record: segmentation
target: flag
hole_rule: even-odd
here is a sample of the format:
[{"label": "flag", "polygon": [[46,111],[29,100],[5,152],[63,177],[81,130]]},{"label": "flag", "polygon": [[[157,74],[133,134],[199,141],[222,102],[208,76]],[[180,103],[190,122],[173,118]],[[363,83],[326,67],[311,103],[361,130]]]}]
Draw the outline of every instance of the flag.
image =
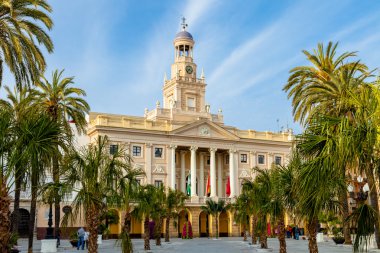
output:
[{"label": "flag", "polygon": [[190,196],[191,194],[191,174],[189,174],[187,178],[187,190],[186,188],[187,192],[187,195]]},{"label": "flag", "polygon": [[231,193],[230,184],[230,177],[227,178],[226,189],[226,195],[229,197]]},{"label": "flag", "polygon": [[206,188],[206,196],[209,197],[210,195],[210,174],[208,174],[208,176]]}]

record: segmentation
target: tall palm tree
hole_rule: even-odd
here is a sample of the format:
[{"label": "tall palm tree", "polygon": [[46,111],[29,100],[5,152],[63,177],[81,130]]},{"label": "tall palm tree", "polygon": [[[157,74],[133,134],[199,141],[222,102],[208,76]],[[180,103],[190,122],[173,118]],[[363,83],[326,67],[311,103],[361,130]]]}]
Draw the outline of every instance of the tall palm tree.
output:
[{"label": "tall palm tree", "polygon": [[[348,89],[349,90],[359,83],[347,82],[341,82],[339,76],[344,72],[353,76],[359,73],[366,75],[367,67],[363,64],[351,60],[352,57],[356,56],[356,52],[346,52],[340,55],[336,56],[338,43],[329,42],[325,50],[323,44],[318,44],[318,48],[311,53],[305,50],[302,51],[313,66],[301,66],[293,68],[290,72],[290,76],[287,83],[282,90],[288,93],[288,98],[292,98],[293,113],[294,119],[304,124],[308,124],[319,113],[336,115],[347,110],[346,106]],[[350,70],[354,70],[353,74]]]},{"label": "tall palm tree", "polygon": [[74,187],[73,191],[77,193],[71,205],[73,211],[65,216],[64,220],[70,216],[74,218],[81,218],[82,212],[84,216],[86,224],[90,234],[89,239],[89,252],[96,253],[98,248],[97,241],[97,230],[100,224],[100,216],[103,211],[107,210],[107,202],[113,203],[112,199],[118,197],[115,196],[118,187],[117,183],[117,179],[122,177],[126,170],[130,166],[129,162],[124,160],[125,157],[124,152],[117,152],[111,155],[109,153],[109,145],[107,136],[103,137],[99,136],[95,143],[90,144],[88,147],[83,147],[80,151],[73,150],[67,156],[65,160],[65,170],[63,180],[66,185],[74,186],[79,184],[78,188]]},{"label": "tall palm tree", "polygon": [[[74,77],[63,77],[63,70],[61,71],[55,70],[52,74],[52,82],[48,81],[45,77],[41,77],[40,81],[36,83],[38,100],[41,106],[52,119],[56,122],[64,125],[65,133],[69,136],[74,136],[70,124],[70,122],[74,122],[75,128],[79,134],[84,133],[87,125],[86,118],[85,118],[90,109],[88,103],[82,98],[86,96],[85,91],[79,88],[71,87],[74,83]],[[52,171],[54,184],[59,184],[60,166],[59,161],[61,156],[58,147],[56,153],[56,154],[53,158]],[[60,220],[60,197],[57,189],[54,203],[55,231],[58,231]],[[71,121],[68,120],[68,117],[72,119]]]},{"label": "tall palm tree", "polygon": [[224,200],[220,199],[217,202],[211,199],[208,199],[205,206],[201,206],[201,209],[207,213],[207,214],[211,215],[215,218],[216,230],[215,237],[218,238],[219,236],[219,214],[230,209],[231,207],[231,205],[226,203]]},{"label": "tall palm tree", "polygon": [[33,244],[33,235],[35,223],[36,207],[38,188],[41,180],[46,168],[50,165],[50,162],[55,152],[57,146],[63,149],[65,149],[68,144],[68,140],[62,134],[62,125],[58,124],[45,114],[37,110],[31,110],[26,117],[23,118],[17,126],[17,144],[16,148],[24,149],[20,157],[23,161],[27,161],[27,165],[30,170],[29,172],[31,187],[31,206],[29,227],[30,225],[29,237],[28,252],[32,252]]},{"label": "tall palm tree", "polygon": [[150,233],[149,222],[151,217],[155,210],[155,206],[157,205],[159,201],[157,197],[157,189],[155,186],[151,185],[147,185],[142,187],[138,194],[138,198],[137,196],[138,201],[137,205],[133,211],[133,215],[138,218],[140,219],[144,218],[144,250],[150,250]]},{"label": "tall palm tree", "polygon": [[[5,107],[9,109],[12,113],[12,117],[14,118],[14,124],[17,125],[23,118],[27,116],[28,110],[31,110],[35,101],[35,93],[33,89],[30,90],[23,87],[19,88],[15,87],[13,91],[7,86],[4,87],[7,93],[7,100],[0,99],[0,105]],[[21,185],[24,180],[26,176],[27,168],[24,163],[21,159],[17,159],[17,160],[14,164],[15,191],[14,196],[14,210],[12,218],[12,233],[18,233],[19,215],[19,205],[20,201]],[[22,150],[20,146],[20,150],[19,148],[12,151],[17,153],[14,157],[20,157]],[[17,138],[17,136],[14,137]]]},{"label": "tall palm tree", "polygon": [[156,245],[159,246],[161,245],[161,235],[163,223],[163,219],[165,218],[166,212],[165,208],[166,198],[165,187],[161,186],[156,189],[155,196],[155,203],[153,211],[151,215],[155,223],[154,232],[154,236],[156,241]]},{"label": "tall palm tree", "polygon": [[46,63],[43,55],[39,47],[41,44],[50,54],[53,50],[53,44],[49,36],[43,28],[52,29],[53,23],[48,14],[52,11],[51,7],[46,0],[4,0],[0,2],[0,63],[0,88],[2,82],[4,63],[8,66],[9,70],[14,74],[17,85],[20,87],[24,84],[29,85],[37,80],[46,68]]},{"label": "tall palm tree", "polygon": [[177,190],[173,190],[169,188],[168,191],[165,204],[166,216],[165,238],[165,243],[170,241],[169,237],[169,233],[170,219],[173,218],[177,217],[178,213],[177,210],[179,210],[184,207],[185,201],[188,197],[185,193],[182,192]]},{"label": "tall palm tree", "polygon": [[11,234],[11,230],[10,211],[11,199],[9,195],[9,187],[7,184],[8,179],[10,175],[10,171],[7,166],[7,163],[11,162],[9,156],[10,151],[14,148],[13,141],[13,117],[12,113],[5,108],[0,106],[0,166],[0,252],[8,252],[8,246],[10,239]]}]

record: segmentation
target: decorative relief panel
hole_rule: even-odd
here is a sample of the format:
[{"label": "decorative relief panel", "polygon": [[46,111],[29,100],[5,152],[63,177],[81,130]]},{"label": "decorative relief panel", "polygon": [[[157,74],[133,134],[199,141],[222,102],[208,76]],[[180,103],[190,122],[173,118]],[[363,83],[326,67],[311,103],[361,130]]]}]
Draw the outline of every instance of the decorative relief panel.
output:
[{"label": "decorative relief panel", "polygon": [[240,174],[239,178],[247,178],[251,177],[249,172],[247,170],[243,169]]},{"label": "decorative relief panel", "polygon": [[163,174],[165,173],[165,169],[164,166],[160,165],[155,165],[153,171],[153,173],[158,174]]},{"label": "decorative relief panel", "polygon": [[202,136],[210,136],[211,132],[209,127],[207,126],[203,126],[199,127],[199,135]]}]

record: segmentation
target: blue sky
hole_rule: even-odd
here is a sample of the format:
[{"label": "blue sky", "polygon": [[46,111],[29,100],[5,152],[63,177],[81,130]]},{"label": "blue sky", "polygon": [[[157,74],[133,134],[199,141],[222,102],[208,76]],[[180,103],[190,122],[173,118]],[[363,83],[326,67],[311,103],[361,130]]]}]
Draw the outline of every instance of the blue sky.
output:
[{"label": "blue sky", "polygon": [[[182,1],[156,0],[52,0],[54,28],[50,33],[55,45],[55,53],[47,56],[49,68],[46,74],[49,78],[53,69],[64,69],[67,76],[75,76],[76,85],[86,90],[92,111],[142,116],[145,108],[154,109],[156,100],[162,100],[162,88],[164,72],[170,72],[170,66],[173,61],[173,40],[180,27],[180,17],[186,16],[189,30],[196,42],[194,57],[199,69],[204,68],[207,85],[206,99],[214,113],[222,107],[226,125],[233,125],[243,129],[249,129],[278,131],[281,126],[294,128],[296,132],[300,132],[302,127],[293,122],[290,103],[282,89],[289,75],[289,70],[293,67],[307,64],[301,50],[313,50],[318,42],[339,41],[339,52],[348,51],[358,51],[358,57],[372,69],[380,67],[380,1],[372,0],[287,1],[249,0],[187,0]],[[6,84],[11,85],[12,81],[9,75],[5,77]]]}]

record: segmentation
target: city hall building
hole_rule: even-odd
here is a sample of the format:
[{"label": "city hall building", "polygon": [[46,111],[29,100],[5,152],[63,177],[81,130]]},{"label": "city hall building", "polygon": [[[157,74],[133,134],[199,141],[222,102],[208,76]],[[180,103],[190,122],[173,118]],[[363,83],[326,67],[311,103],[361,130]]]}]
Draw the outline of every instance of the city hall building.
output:
[{"label": "city hall building", "polygon": [[[242,130],[235,127],[225,125],[221,109],[214,115],[210,110],[210,106],[205,102],[206,90],[206,81],[203,71],[199,76],[197,66],[194,60],[194,48],[195,42],[192,35],[185,29],[187,24],[183,23],[182,30],[176,34],[174,41],[174,61],[171,67],[170,79],[165,78],[162,88],[163,94],[162,103],[157,102],[156,107],[150,110],[146,109],[143,116],[118,115],[107,113],[91,112],[89,116],[88,136],[92,143],[97,137],[107,135],[110,140],[110,149],[111,153],[120,146],[126,147],[135,167],[145,170],[146,176],[139,179],[141,185],[150,184],[158,186],[163,185],[189,194],[185,209],[180,211],[177,229],[171,224],[170,230],[171,236],[178,236],[186,219],[191,222],[194,236],[206,236],[208,232],[212,233],[215,229],[214,219],[210,219],[200,208],[205,202],[209,198],[216,200],[223,199],[229,202],[240,194],[243,180],[254,178],[252,167],[257,167],[269,169],[273,163],[278,164],[285,164],[292,145],[293,136],[290,130],[279,133],[267,132],[260,132],[253,130]],[[220,214],[220,236],[238,236],[241,232],[240,226],[234,222],[233,212],[225,212]],[[142,221],[133,220],[131,227],[131,232],[134,237],[140,237],[143,233],[143,225]],[[111,233],[116,234],[120,232],[121,224],[111,225]],[[208,177],[210,181],[210,193],[208,198],[206,192]],[[123,213],[119,213],[122,222]]]}]

